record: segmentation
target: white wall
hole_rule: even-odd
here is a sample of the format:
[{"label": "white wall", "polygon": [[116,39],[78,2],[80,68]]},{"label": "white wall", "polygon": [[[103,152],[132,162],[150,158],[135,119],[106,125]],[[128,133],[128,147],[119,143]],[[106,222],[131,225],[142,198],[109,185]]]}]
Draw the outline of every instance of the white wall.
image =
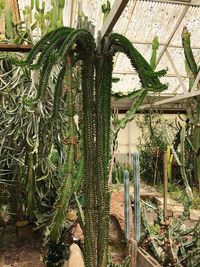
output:
[{"label": "white wall", "polygon": [[[137,119],[139,119],[141,120],[143,116],[142,114],[136,114],[135,119],[127,124],[127,126],[119,131],[117,141],[118,139],[118,148],[117,153],[116,155],[119,160],[123,162],[129,162],[130,160],[130,154],[136,151],[137,151],[137,146],[139,143],[139,142],[138,138],[143,136],[142,135],[141,131],[138,127],[136,123]],[[164,115],[163,115],[165,119],[176,122],[175,121],[175,118],[179,116],[175,114],[166,114]],[[123,114],[119,114],[119,120],[121,117],[122,119],[124,115]]]}]

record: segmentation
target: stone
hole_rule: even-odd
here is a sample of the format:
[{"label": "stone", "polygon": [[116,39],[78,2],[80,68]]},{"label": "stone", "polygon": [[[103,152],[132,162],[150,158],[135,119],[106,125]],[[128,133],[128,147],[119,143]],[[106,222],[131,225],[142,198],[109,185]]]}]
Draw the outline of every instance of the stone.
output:
[{"label": "stone", "polygon": [[199,220],[200,216],[200,211],[198,210],[191,209],[190,212],[189,216],[190,220],[197,221]]},{"label": "stone", "polygon": [[173,217],[173,210],[171,209],[167,209],[167,217]]},{"label": "stone", "polygon": [[174,206],[173,216],[176,217],[181,217],[182,214],[184,209],[183,206]]},{"label": "stone", "polygon": [[75,241],[80,240],[82,242],[84,239],[83,231],[81,227],[80,228],[80,224],[77,224],[73,229],[72,233],[73,235],[73,240]]},{"label": "stone", "polygon": [[78,245],[74,243],[70,247],[70,256],[68,261],[65,261],[64,266],[65,267],[83,267],[85,266],[84,263],[83,255],[81,250]]},{"label": "stone", "polygon": [[[118,223],[118,225],[120,229],[119,232],[119,238],[123,238],[121,237],[124,236],[125,223],[124,214],[124,192],[122,191],[118,192],[113,192],[111,193],[110,206],[110,211],[111,225],[114,220],[114,226],[110,225],[110,231],[111,229],[110,236],[111,237],[113,236],[117,233],[112,233],[112,229],[116,230],[117,232],[117,226],[116,220]],[[130,237],[133,238],[134,238],[134,231],[133,218],[133,214],[131,206],[131,202],[130,205]]]},{"label": "stone", "polygon": [[77,219],[78,218],[77,213],[75,210],[71,209],[67,212],[66,217],[66,219],[70,221],[75,222]]}]

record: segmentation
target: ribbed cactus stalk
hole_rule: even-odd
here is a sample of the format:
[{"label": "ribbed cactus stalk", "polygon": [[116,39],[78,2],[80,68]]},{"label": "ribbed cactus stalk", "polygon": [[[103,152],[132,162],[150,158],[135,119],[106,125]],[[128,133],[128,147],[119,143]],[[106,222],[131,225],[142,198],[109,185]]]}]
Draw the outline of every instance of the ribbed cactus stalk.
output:
[{"label": "ribbed cactus stalk", "polygon": [[139,153],[135,152],[133,155],[133,163],[134,181],[134,224],[135,236],[135,240],[138,241],[140,240],[140,168],[139,157]]},{"label": "ribbed cactus stalk", "polygon": [[5,35],[6,37],[9,41],[13,42],[16,34],[15,29],[14,23],[13,21],[13,17],[12,10],[8,8],[5,11]]},{"label": "ribbed cactus stalk", "polygon": [[126,169],[124,172],[124,210],[125,226],[125,236],[127,242],[130,238],[130,199],[129,192],[130,178],[129,173]]},{"label": "ribbed cactus stalk", "polygon": [[0,18],[5,8],[5,0],[0,0]]},{"label": "ribbed cactus stalk", "polygon": [[[197,97],[190,99],[188,99],[187,104],[187,117],[189,121],[188,125],[190,130],[188,131],[190,136],[188,138],[190,146],[191,144],[191,149],[193,150],[194,160],[194,175],[196,180],[198,184],[198,189],[200,192],[200,152],[199,154],[200,146],[200,129],[199,125],[200,121],[200,98],[198,95]],[[199,71],[199,68],[196,63],[191,47],[190,34],[186,27],[184,27],[182,34],[182,44],[184,49],[186,70],[189,77],[189,87],[188,91],[190,92],[192,89],[195,82],[195,80]],[[200,86],[200,82],[198,82],[197,87],[199,90]]]}]

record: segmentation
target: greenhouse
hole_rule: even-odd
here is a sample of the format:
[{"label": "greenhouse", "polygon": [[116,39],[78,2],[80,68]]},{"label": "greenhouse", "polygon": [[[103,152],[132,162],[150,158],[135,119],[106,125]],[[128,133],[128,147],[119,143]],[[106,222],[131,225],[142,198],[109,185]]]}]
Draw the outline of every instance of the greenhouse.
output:
[{"label": "greenhouse", "polygon": [[0,237],[0,267],[159,267],[200,267],[200,43],[200,0],[0,0]]}]

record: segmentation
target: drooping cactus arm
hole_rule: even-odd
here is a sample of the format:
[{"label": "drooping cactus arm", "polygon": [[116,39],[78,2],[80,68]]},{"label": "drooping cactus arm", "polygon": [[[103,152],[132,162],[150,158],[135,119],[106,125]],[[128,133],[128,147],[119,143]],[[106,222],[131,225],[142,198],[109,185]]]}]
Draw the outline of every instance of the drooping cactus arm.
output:
[{"label": "drooping cactus arm", "polygon": [[63,27],[63,29],[61,29],[50,39],[48,44],[46,45],[45,49],[43,49],[38,58],[36,63],[35,64],[31,64],[31,69],[36,69],[40,67],[45,61],[46,59],[51,53],[53,49],[58,49],[59,44],[63,42],[73,30],[72,28]]},{"label": "drooping cactus arm", "polygon": [[160,77],[166,74],[166,70],[162,70],[158,72],[154,72],[150,65],[148,63],[139,52],[135,49],[130,41],[125,37],[119,34],[114,33],[110,35],[109,40],[109,46],[108,51],[113,55],[118,52],[121,52],[127,55],[127,56],[130,60],[133,67],[137,72],[139,77],[142,84],[142,87],[149,90],[157,91],[161,91],[166,89],[168,85],[162,84],[160,83],[159,78]]},{"label": "drooping cactus arm", "polygon": [[63,82],[65,75],[67,66],[66,65],[64,60],[63,59],[62,68],[61,66],[61,71],[60,71],[56,82],[54,94],[54,100],[53,109],[52,120],[54,117],[55,119],[58,114],[59,108],[60,108],[61,98],[62,100],[61,96],[63,96]]},{"label": "drooping cactus arm", "polygon": [[30,52],[27,57],[24,61],[13,59],[13,62],[15,65],[24,66],[28,64],[31,64],[37,55],[49,42],[55,35],[56,34],[64,29],[65,31],[66,27],[62,27],[62,28],[57,29],[50,32],[45,35],[38,41]]},{"label": "drooping cactus arm", "polygon": [[82,54],[88,51],[89,53],[90,49],[92,53],[95,45],[93,36],[91,34],[88,30],[84,29],[76,29],[78,30],[73,30],[65,40],[61,46],[59,50],[58,55],[59,58],[64,58],[62,57],[70,52],[68,51],[74,50],[74,51],[76,50]]}]

